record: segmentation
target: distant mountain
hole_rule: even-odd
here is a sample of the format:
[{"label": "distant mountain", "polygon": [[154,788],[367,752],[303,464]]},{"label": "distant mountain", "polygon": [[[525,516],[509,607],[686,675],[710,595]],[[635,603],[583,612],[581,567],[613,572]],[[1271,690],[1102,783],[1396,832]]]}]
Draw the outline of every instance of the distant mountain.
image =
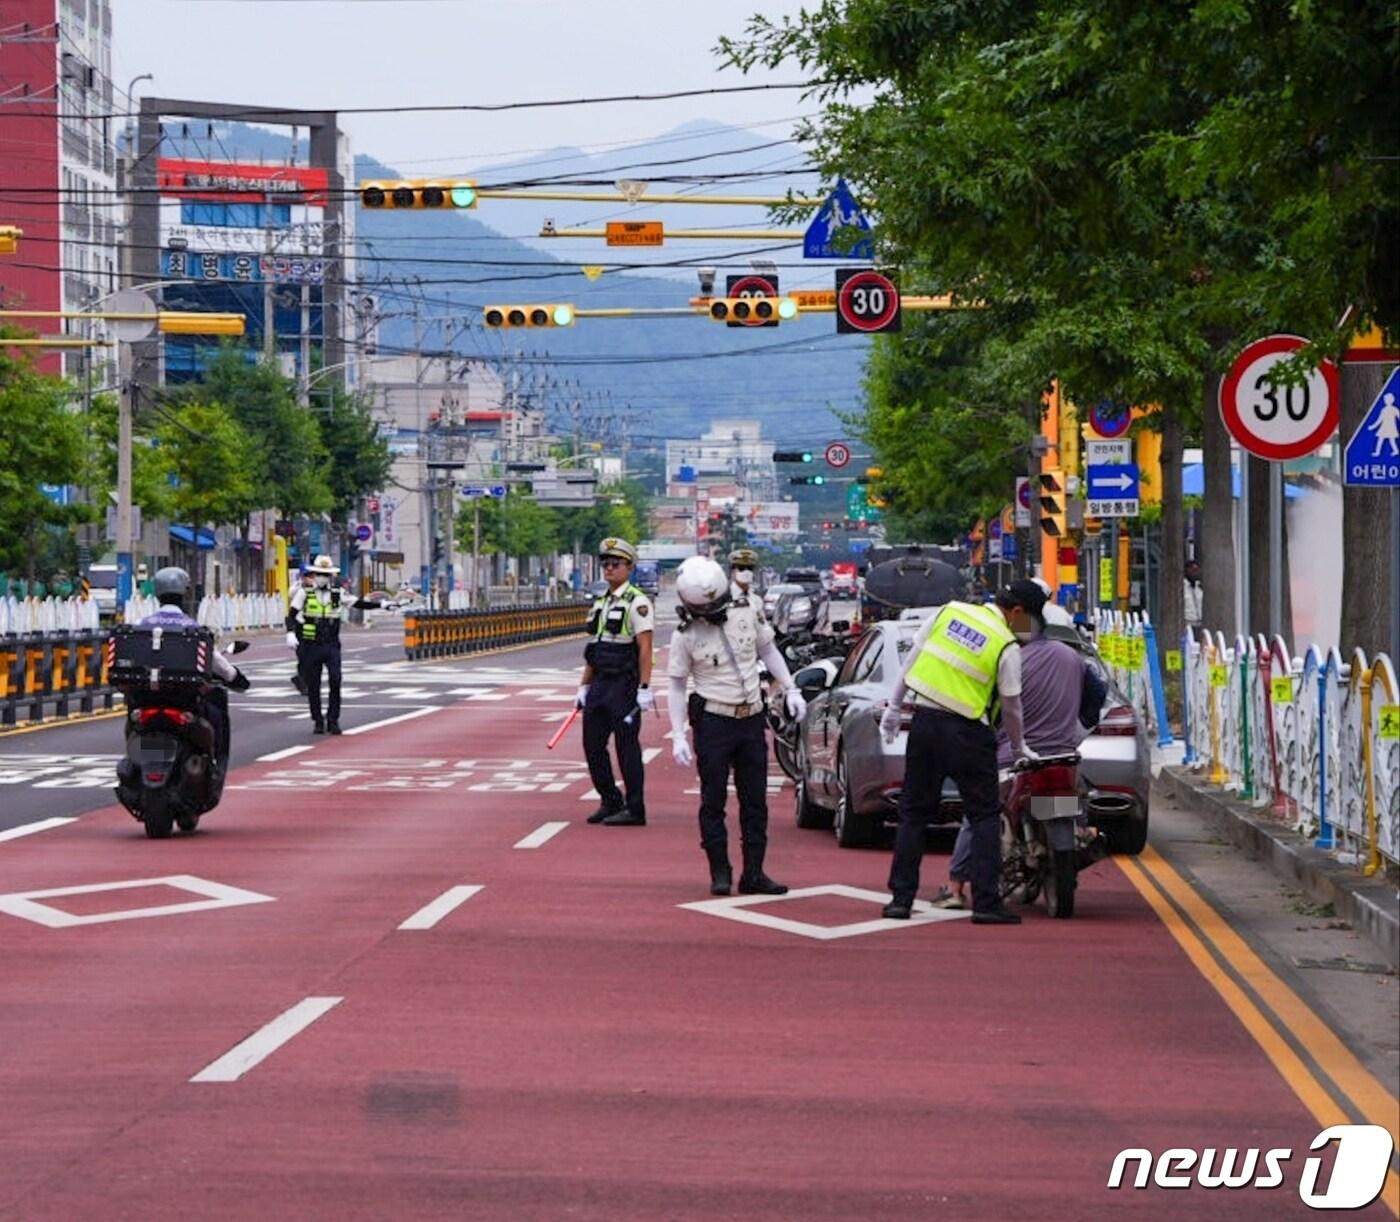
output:
[{"label": "distant mountain", "polygon": [[[832,315],[813,315],[776,328],[734,330],[701,318],[580,320],[574,328],[488,332],[480,325],[480,308],[493,303],[569,302],[578,307],[683,307],[699,288],[693,267],[712,263],[724,274],[748,272],[750,256],[777,261],[783,289],[831,286],[831,266],[801,264],[800,249],[744,239],[722,244],[678,243],[640,252],[605,247],[601,241],[538,238],[545,217],[560,227],[601,227],[605,219],[661,219],[668,228],[771,228],[765,209],[487,200],[471,212],[358,211],[359,277],[385,313],[380,342],[388,350],[414,347],[414,302],[428,315],[461,315],[475,324],[452,341],[459,352],[497,361],[513,354],[520,386],[558,410],[581,396],[585,415],[598,413],[604,391],[613,408],[631,404],[630,434],[635,443],[700,433],[712,419],[740,417],[761,419],[774,441],[811,446],[843,434],[833,413],[858,406],[865,338],[836,335]],[[664,174],[769,173],[802,165],[798,148],[771,136],[698,120],[641,145],[590,154],[568,147],[473,171],[461,166],[389,167],[364,154],[356,158],[356,178],[428,177],[465,172],[484,187],[583,179],[598,180],[597,188],[559,184],[558,190],[611,190],[614,180]],[[203,123],[196,139],[166,131],[172,154],[285,161],[291,148],[287,137],[243,124],[217,124],[212,139]],[[816,183],[803,175],[708,187],[709,192],[746,195],[812,191]],[[425,347],[445,345],[449,331],[431,322],[424,329]],[[579,268],[586,263],[610,269],[597,280],[588,280]],[[617,264],[646,264],[644,269],[618,270]],[[659,184],[652,191],[694,190]]]}]

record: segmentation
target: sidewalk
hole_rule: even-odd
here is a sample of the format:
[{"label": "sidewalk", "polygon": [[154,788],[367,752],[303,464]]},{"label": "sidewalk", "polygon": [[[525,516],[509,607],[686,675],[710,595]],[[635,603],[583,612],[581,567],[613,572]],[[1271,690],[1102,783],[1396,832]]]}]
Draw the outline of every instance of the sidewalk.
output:
[{"label": "sidewalk", "polygon": [[1254,808],[1180,764],[1180,743],[1164,752],[1160,768],[1154,763],[1155,787],[1182,808],[1203,818],[1220,836],[1266,866],[1282,881],[1297,888],[1320,910],[1330,911],[1336,919],[1355,929],[1382,956],[1392,972],[1400,970],[1400,893],[1393,880],[1379,875],[1368,879],[1355,867],[1341,863],[1289,827],[1270,817],[1267,810]]}]

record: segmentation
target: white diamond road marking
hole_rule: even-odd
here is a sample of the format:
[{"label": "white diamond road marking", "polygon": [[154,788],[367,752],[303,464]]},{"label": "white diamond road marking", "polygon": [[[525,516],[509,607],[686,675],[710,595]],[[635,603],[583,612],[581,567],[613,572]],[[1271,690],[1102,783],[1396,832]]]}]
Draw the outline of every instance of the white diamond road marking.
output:
[{"label": "white diamond road marking", "polygon": [[970,912],[934,909],[925,901],[915,901],[913,918],[906,921],[878,918],[834,926],[823,926],[775,915],[757,909],[787,901],[818,896],[835,896],[865,901],[881,907],[891,899],[889,894],[838,884],[829,884],[795,889],[782,896],[740,896],[685,903],[678,907],[737,922],[761,926],[821,941],[826,941],[971,917]]},{"label": "white diamond road marking", "polygon": [[[52,928],[63,928],[132,919],[170,915],[274,901],[274,897],[188,875],[171,875],[160,877],[50,889],[0,895],[0,912]],[[203,897],[198,900],[141,908],[81,915],[75,915],[38,901],[44,899],[164,885]]]}]

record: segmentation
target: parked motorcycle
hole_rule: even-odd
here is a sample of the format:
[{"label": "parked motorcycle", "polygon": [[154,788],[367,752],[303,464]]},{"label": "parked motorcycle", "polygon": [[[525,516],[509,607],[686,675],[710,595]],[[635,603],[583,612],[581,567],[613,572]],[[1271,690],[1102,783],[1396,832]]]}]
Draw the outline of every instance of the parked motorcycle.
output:
[{"label": "parked motorcycle", "polygon": [[1078,753],[1018,761],[1011,771],[1011,790],[1003,805],[1003,853],[1002,896],[1032,903],[1042,893],[1051,918],[1068,919],[1074,915],[1078,871],[1107,855],[1107,843],[1101,834],[1089,831],[1083,819],[1083,794],[1078,776]]},{"label": "parked motorcycle", "polygon": [[[244,691],[251,685],[241,673],[228,684],[212,671],[213,635],[205,628],[160,629],[119,626],[107,643],[109,679],[124,694],[127,707],[124,757],[117,765],[116,798],[144,827],[148,838],[168,838],[176,826],[186,833],[195,830],[201,816],[216,806],[221,797],[229,754],[228,686]],[[234,655],[250,647],[247,641],[233,641],[224,652]]]}]

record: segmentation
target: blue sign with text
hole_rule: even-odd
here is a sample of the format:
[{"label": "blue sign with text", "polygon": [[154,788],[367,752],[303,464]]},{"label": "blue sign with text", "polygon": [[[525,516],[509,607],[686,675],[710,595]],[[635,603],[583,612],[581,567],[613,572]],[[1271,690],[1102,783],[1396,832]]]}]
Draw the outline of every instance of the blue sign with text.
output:
[{"label": "blue sign with text", "polygon": [[[804,235],[803,256],[809,259],[872,259],[874,255],[873,240],[867,237],[856,238],[852,244],[849,240],[855,236],[848,231],[852,229],[873,232],[872,224],[855,199],[843,179],[838,179],[835,187],[814,217]],[[835,241],[837,234],[841,234],[841,241]]]},{"label": "blue sign with text", "polygon": [[1400,366],[1396,366],[1387,379],[1381,391],[1347,444],[1344,456],[1344,485],[1355,486],[1400,488]]}]

